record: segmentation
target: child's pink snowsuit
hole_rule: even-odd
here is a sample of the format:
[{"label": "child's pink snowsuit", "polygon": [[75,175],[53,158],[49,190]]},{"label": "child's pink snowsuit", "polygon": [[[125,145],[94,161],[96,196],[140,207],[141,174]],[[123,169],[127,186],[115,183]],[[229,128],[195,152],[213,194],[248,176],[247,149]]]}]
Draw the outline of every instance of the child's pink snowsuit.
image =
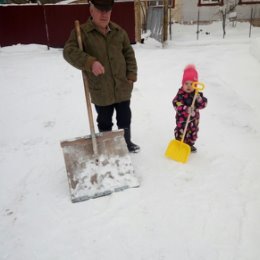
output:
[{"label": "child's pink snowsuit", "polygon": [[[181,140],[184,130],[187,119],[189,114],[188,113],[188,108],[191,106],[195,91],[191,92],[193,93],[186,93],[181,87],[178,91],[177,95],[175,97],[172,102],[174,107],[176,111],[176,127],[174,131],[175,137],[177,140]],[[195,101],[194,110],[191,115],[190,120],[184,140],[184,142],[191,146],[193,146],[195,142],[197,139],[197,135],[199,128],[199,120],[200,116],[199,109],[202,109],[206,107],[207,103],[207,98],[203,97],[203,93],[199,92],[198,95],[200,95],[202,99],[201,102]]]}]

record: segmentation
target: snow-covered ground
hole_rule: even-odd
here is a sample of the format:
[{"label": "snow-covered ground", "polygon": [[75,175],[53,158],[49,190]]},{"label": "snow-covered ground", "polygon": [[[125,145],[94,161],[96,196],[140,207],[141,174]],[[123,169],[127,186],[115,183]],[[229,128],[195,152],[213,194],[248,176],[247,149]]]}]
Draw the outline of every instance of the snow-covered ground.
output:
[{"label": "snow-covered ground", "polygon": [[[61,140],[87,135],[89,131],[81,73],[62,60],[62,49],[52,49],[39,45],[17,45],[0,49],[0,246],[0,260],[7,260],[86,260],[242,260],[260,260],[260,224],[260,162],[259,158],[260,136],[260,28],[252,28],[252,35],[249,39],[249,23],[238,23],[235,28],[228,24],[226,38],[222,38],[221,22],[201,27],[200,38],[196,40],[196,25],[173,25],[173,40],[164,48],[157,42],[149,38],[142,44],[134,45],[139,68],[139,78],[134,90],[132,101],[133,123],[133,140],[143,148],[139,154],[131,155],[133,165],[142,185],[138,188],[130,189],[107,196],[79,203],[71,204],[63,155],[60,145]],[[200,81],[207,85],[204,94],[208,99],[208,107],[201,111],[201,120],[199,136],[197,143],[198,153],[191,154],[187,164],[181,164],[165,158],[164,152],[173,135],[175,113],[171,101],[180,86],[184,66],[194,62],[199,72]]]}]

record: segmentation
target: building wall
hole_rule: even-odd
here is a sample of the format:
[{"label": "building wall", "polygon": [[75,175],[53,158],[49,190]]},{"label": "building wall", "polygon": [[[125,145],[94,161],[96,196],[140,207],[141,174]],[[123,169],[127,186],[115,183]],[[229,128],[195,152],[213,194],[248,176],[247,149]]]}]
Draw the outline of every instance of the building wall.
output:
[{"label": "building wall", "polygon": [[[172,10],[173,18],[173,20],[180,22],[188,22],[197,21],[198,14],[198,10],[200,10],[200,20],[203,21],[207,21],[220,20],[221,18],[219,11],[220,7],[221,6],[202,6],[198,7],[198,0],[175,0],[175,9]],[[260,4],[252,4],[248,5],[239,5],[236,7],[237,17],[238,20],[245,20],[250,19],[251,13],[251,9],[253,8],[254,17],[256,18],[260,18]],[[225,5],[226,4],[232,1],[224,0]]]}]

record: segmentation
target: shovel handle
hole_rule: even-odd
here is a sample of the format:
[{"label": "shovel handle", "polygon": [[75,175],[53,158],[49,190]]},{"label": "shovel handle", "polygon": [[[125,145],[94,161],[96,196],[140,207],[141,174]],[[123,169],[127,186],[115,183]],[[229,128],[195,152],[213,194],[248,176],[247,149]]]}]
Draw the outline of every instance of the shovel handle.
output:
[{"label": "shovel handle", "polygon": [[[195,103],[198,92],[204,90],[205,86],[203,83],[199,82],[193,82],[192,84],[192,88],[195,89],[195,93],[192,101],[191,108],[193,108]],[[184,142],[184,140],[187,130],[189,122],[190,122],[191,113],[190,111],[185,125],[185,126],[181,141],[182,142]]]},{"label": "shovel handle", "polygon": [[196,90],[197,92],[202,91],[204,90],[205,86],[202,82],[193,82],[192,84],[192,88]]},{"label": "shovel handle", "polygon": [[[86,76],[84,72],[82,70],[82,76],[84,85],[86,102],[90,129],[92,141],[94,155],[96,156],[98,155],[97,142],[94,127],[94,123],[92,109],[90,99],[90,94],[87,77]],[[74,22],[77,39],[78,45],[81,51],[82,49],[83,51],[82,36],[81,38],[80,24],[78,20],[77,20]]]}]

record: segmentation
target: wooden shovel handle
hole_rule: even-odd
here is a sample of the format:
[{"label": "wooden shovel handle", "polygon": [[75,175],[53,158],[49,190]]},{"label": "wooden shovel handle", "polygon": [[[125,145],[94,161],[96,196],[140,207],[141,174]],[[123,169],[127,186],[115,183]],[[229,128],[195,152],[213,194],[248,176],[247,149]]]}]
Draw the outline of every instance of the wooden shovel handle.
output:
[{"label": "wooden shovel handle", "polygon": [[[84,85],[85,95],[86,100],[87,108],[89,123],[90,130],[91,134],[93,149],[94,155],[98,155],[97,142],[95,133],[93,116],[90,98],[90,94],[88,82],[87,78],[84,72],[82,70],[82,76]],[[83,50],[82,37],[81,38],[80,24],[78,20],[77,19],[74,23],[76,32],[77,40],[80,50],[84,51]]]}]

